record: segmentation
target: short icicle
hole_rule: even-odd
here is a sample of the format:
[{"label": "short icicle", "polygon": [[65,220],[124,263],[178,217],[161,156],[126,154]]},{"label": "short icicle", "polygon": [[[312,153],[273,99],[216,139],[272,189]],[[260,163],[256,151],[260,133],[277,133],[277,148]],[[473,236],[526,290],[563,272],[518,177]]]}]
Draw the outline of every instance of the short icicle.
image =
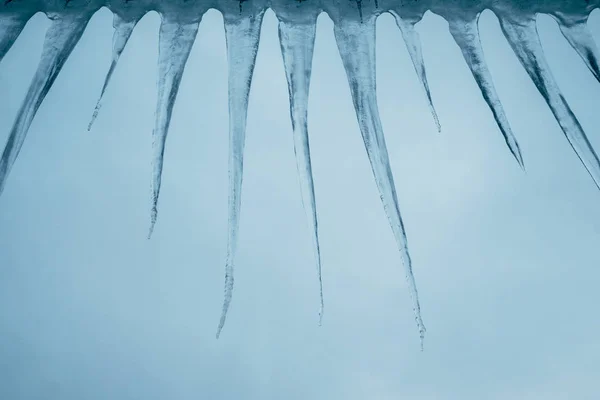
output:
[{"label": "short icicle", "polygon": [[322,274],[320,248],[318,233],[318,223],[310,151],[307,123],[307,114],[310,82],[316,29],[316,18],[314,21],[299,23],[295,23],[279,20],[279,36],[288,86],[290,105],[290,112],[293,130],[294,148],[298,173],[300,180],[302,200],[311,231],[314,254],[317,268],[320,297],[319,324],[321,326],[324,308]]},{"label": "short icicle", "polygon": [[479,14],[472,18],[463,20],[449,19],[449,25],[450,31],[461,50],[465,60],[475,79],[482,93],[483,97],[491,110],[496,121],[512,154],[523,170],[524,164],[518,141],[514,135],[501,102],[496,91],[491,74],[488,68],[481,43],[478,25]]},{"label": "short icicle", "polygon": [[538,34],[534,16],[523,17],[517,21],[513,21],[501,16],[500,21],[502,30],[517,57],[546,101],[562,129],[565,135],[597,186],[600,188],[600,162],[583,129],[564,98],[552,74],[545,58]]},{"label": "short icicle", "polygon": [[161,185],[161,180],[166,140],[173,110],[179,87],[188,58],[196,37],[200,21],[185,23],[171,20],[163,15],[160,28],[159,37],[158,79],[157,84],[158,92],[155,119],[155,126],[153,131],[152,158],[152,198],[151,221],[148,238],[152,235],[157,218],[157,208]]},{"label": "short icicle", "polygon": [[28,18],[24,18],[20,15],[0,15],[0,63],[3,58],[8,52],[17,39],[27,22]]},{"label": "short icicle", "polygon": [[559,25],[561,31],[563,35],[580,56],[583,60],[596,79],[600,82],[600,67],[599,63],[600,55],[595,41],[592,36],[587,24],[588,20],[588,16],[570,18],[562,15],[559,17],[555,17]]},{"label": "short icicle", "polygon": [[381,199],[395,237],[400,253],[413,305],[413,309],[420,336],[422,349],[426,329],[422,320],[418,294],[407,244],[407,239],[400,212],[391,168],[378,110],[376,95],[375,40],[375,18],[372,17],[362,23],[350,20],[335,21],[334,32],[338,47],[346,72],[358,121],[377,186],[379,190]]},{"label": "short icicle", "polygon": [[228,310],[231,302],[234,283],[234,260],[237,249],[243,174],[243,159],[248,103],[251,84],[259,42],[261,27],[264,11],[260,11],[257,15],[235,16],[226,14],[224,18],[228,65],[229,130],[229,186],[228,207],[229,211],[228,230],[228,239],[225,272],[224,303],[216,335],[218,339],[225,323]]},{"label": "short icicle", "polygon": [[8,175],[20,151],[33,120],[40,106],[72,51],[81,37],[89,20],[88,15],[76,16],[68,14],[64,16],[51,16],[52,20],[45,37],[41,58],[37,69],[10,133],[0,161],[0,195],[4,189]]},{"label": "short icicle", "polygon": [[394,12],[396,23],[400,30],[404,40],[415,70],[428,101],[428,105],[435,122],[438,132],[441,132],[441,125],[433,103],[428,82],[424,60],[423,58],[422,47],[419,35],[415,27],[415,22],[407,20],[403,18]]},{"label": "short icicle", "polygon": [[112,57],[111,64],[105,78],[103,86],[92,117],[88,127],[88,131],[91,131],[93,125],[98,115],[101,108],[104,95],[117,65],[120,57],[138,21],[137,19],[127,20],[123,19],[117,14],[114,15],[113,25],[114,29]]}]

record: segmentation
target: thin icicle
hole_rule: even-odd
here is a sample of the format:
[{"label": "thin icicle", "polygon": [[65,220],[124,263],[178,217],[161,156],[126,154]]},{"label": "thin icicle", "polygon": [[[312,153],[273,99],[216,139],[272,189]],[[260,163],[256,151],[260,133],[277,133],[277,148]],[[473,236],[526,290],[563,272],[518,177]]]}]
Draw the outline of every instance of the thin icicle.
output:
[{"label": "thin icicle", "polygon": [[288,85],[290,104],[290,112],[292,124],[296,162],[300,180],[302,201],[311,228],[313,247],[317,269],[319,284],[320,297],[319,326],[322,322],[324,307],[320,249],[318,234],[318,224],[310,152],[309,139],[307,125],[307,115],[309,92],[316,27],[316,20],[306,23],[293,23],[279,20],[279,35],[284,64]]},{"label": "thin icicle", "polygon": [[411,259],[408,251],[406,235],[400,212],[391,168],[378,110],[376,95],[375,42],[375,19],[371,18],[363,23],[349,20],[336,21],[334,31],[339,51],[346,71],[359,125],[383,205],[393,231],[400,253],[412,301],[415,318],[419,331],[422,347],[426,329],[422,320],[417,289],[412,269]]},{"label": "thin icicle", "polygon": [[242,17],[224,15],[228,64],[229,129],[229,189],[228,206],[229,210],[228,233],[228,239],[225,274],[224,303],[216,335],[218,339],[224,326],[231,301],[234,282],[234,260],[237,246],[240,214],[241,194],[243,175],[243,156],[249,94],[259,43],[261,25],[264,12]]},{"label": "thin icicle", "polygon": [[183,24],[163,17],[160,28],[159,39],[158,78],[158,93],[155,120],[155,125],[153,133],[153,146],[152,169],[153,173],[152,186],[152,199],[151,222],[148,238],[151,236],[157,219],[157,205],[160,191],[165,145],[173,109],[184,70],[199,27],[199,21]]},{"label": "thin icicle", "polygon": [[0,62],[10,49],[16,40],[26,24],[29,18],[24,18],[20,15],[16,16],[2,15],[0,18]]},{"label": "thin icicle", "polygon": [[0,195],[3,190],[9,173],[20,151],[30,126],[40,106],[70,54],[80,39],[90,18],[69,15],[62,17],[54,17],[47,31],[40,61],[25,98],[18,113],[0,161]]},{"label": "thin icicle", "polygon": [[511,21],[501,17],[500,22],[503,32],[519,60],[544,98],[551,109],[568,140],[596,184],[600,189],[600,162],[583,129],[564,98],[552,74],[545,58],[538,34],[534,16],[516,21]]},{"label": "thin icicle", "polygon": [[555,17],[559,25],[562,34],[581,57],[589,69],[600,83],[600,68],[599,64],[600,54],[597,46],[587,26],[588,17],[587,15],[581,18],[569,18],[565,16]]},{"label": "thin icicle", "polygon": [[475,79],[480,89],[485,100],[490,108],[499,127],[511,152],[523,170],[524,166],[522,155],[516,138],[513,133],[494,85],[491,74],[488,68],[481,43],[478,25],[479,14],[472,19],[466,20],[459,20],[453,19],[449,20],[450,31],[461,50],[465,60]]},{"label": "thin icicle", "polygon": [[113,37],[113,47],[111,64],[108,71],[98,100],[92,117],[87,129],[90,131],[98,115],[101,108],[104,95],[122,53],[132,33],[134,28],[138,21],[137,19],[131,20],[123,20],[118,14],[114,14],[113,26],[115,30]]},{"label": "thin icicle", "polygon": [[428,105],[435,122],[438,132],[441,132],[441,127],[437,113],[433,104],[427,77],[420,38],[418,33],[415,28],[415,22],[404,19],[394,12],[393,14],[404,39],[405,43],[413,64],[415,70],[420,81],[428,101]]}]

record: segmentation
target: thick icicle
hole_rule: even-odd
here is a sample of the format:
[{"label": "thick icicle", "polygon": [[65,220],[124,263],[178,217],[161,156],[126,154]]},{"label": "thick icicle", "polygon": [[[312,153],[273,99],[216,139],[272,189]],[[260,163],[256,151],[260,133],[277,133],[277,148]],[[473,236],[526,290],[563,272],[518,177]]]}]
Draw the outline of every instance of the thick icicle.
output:
[{"label": "thick icicle", "polygon": [[422,321],[417,289],[412,269],[411,260],[408,250],[406,236],[400,212],[391,168],[378,110],[376,95],[375,43],[375,18],[372,17],[362,23],[350,20],[335,21],[334,32],[340,54],[346,71],[359,125],[383,205],[395,237],[400,253],[413,305],[413,309],[421,340],[422,347],[426,329]]},{"label": "thick icicle", "polygon": [[69,14],[64,17],[60,16],[54,17],[47,31],[40,61],[25,98],[18,113],[0,161],[0,195],[3,190],[9,173],[20,151],[28,131],[36,113],[67,59],[83,34],[89,20],[89,16],[74,16]]},{"label": "thick icicle", "polygon": [[159,38],[158,81],[158,93],[155,120],[155,125],[153,133],[153,147],[152,170],[153,174],[152,185],[152,199],[151,224],[148,237],[151,237],[157,218],[157,205],[160,191],[165,145],[173,109],[184,70],[199,27],[199,21],[183,24],[177,21],[172,21],[163,16],[160,28]]},{"label": "thick icicle", "polygon": [[397,12],[393,12],[394,17],[403,37],[414,67],[428,101],[428,105],[435,122],[438,132],[441,132],[441,127],[437,113],[433,104],[427,77],[420,38],[418,33],[415,28],[415,21],[410,21],[401,17]]},{"label": "thick icicle", "polygon": [[309,139],[307,125],[307,115],[309,91],[316,27],[316,20],[306,23],[295,23],[279,20],[279,36],[288,85],[290,104],[290,112],[293,130],[294,148],[300,181],[302,200],[308,219],[312,235],[313,248],[318,274],[320,297],[319,324],[321,324],[324,309],[323,290],[320,249],[318,234],[318,224],[310,152]]},{"label": "thick icicle", "polygon": [[125,20],[117,14],[115,14],[113,24],[115,31],[113,37],[113,47],[111,64],[108,71],[97,103],[92,117],[87,129],[90,131],[96,119],[101,108],[104,95],[122,53],[132,33],[134,28],[138,21],[137,19],[129,20]]},{"label": "thick icicle", "polygon": [[472,19],[465,20],[449,19],[449,25],[450,31],[461,50],[465,60],[473,75],[480,89],[485,100],[490,108],[499,127],[511,152],[521,167],[524,168],[524,165],[519,145],[513,133],[496,90],[489,70],[486,62],[481,43],[478,26],[478,22],[479,14]]},{"label": "thick icicle", "polygon": [[239,16],[224,15],[228,66],[229,129],[229,186],[228,207],[229,211],[228,230],[228,240],[225,273],[224,302],[216,336],[218,338],[224,326],[231,301],[234,282],[234,261],[238,240],[243,172],[243,156],[249,95],[254,67],[259,44],[260,32],[264,10],[255,15]]},{"label": "thick icicle", "polygon": [[587,66],[600,83],[600,70],[599,61],[600,57],[597,46],[587,26],[588,16],[576,18],[571,18],[562,15],[559,17],[555,17],[563,35],[581,57]]},{"label": "thick icicle", "polygon": [[14,44],[14,43],[26,24],[29,18],[24,18],[20,15],[2,15],[0,19],[0,62]]},{"label": "thick icicle", "polygon": [[600,162],[583,129],[564,98],[552,74],[545,58],[538,34],[534,17],[524,17],[516,21],[510,20],[500,15],[500,22],[503,32],[519,60],[548,104],[567,138],[573,148],[598,187],[600,188]]}]

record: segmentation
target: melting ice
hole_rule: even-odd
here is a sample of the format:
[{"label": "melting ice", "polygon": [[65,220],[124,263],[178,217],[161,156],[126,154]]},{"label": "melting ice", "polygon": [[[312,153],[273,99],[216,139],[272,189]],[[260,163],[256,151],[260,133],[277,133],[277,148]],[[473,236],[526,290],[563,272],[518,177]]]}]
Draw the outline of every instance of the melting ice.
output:
[{"label": "melting ice", "polygon": [[387,11],[395,17],[436,124],[440,128],[427,78],[420,40],[415,26],[429,10],[448,20],[451,35],[459,47],[510,151],[520,166],[524,166],[523,156],[495,88],[479,38],[478,20],[482,10],[491,9],[498,17],[504,34],[518,59],[546,101],[575,152],[596,184],[600,188],[600,162],[579,122],[562,95],[546,61],[536,28],[536,14],[547,13],[556,19],[564,36],[593,74],[600,81],[599,52],[587,26],[589,13],[600,5],[600,0],[410,0],[67,0],[6,0],[0,3],[0,62],[10,49],[29,19],[37,12],[43,12],[51,19],[37,70],[19,110],[0,159],[0,194],[3,189],[37,111],[95,12],[105,6],[114,13],[113,55],[89,128],[99,114],[103,99],[119,60],[137,23],[148,12],[155,9],[161,16],[157,87],[158,93],[153,134],[152,185],[150,235],[157,221],[162,171],[171,116],[188,57],[192,48],[203,14],[210,8],[217,8],[223,15],[227,46],[229,106],[229,214],[223,309],[217,332],[217,338],[224,326],[232,298],[234,279],[234,265],[242,201],[243,161],[248,101],[264,12],[271,7],[279,21],[279,37],[288,86],[293,140],[302,198],[308,221],[319,285],[319,322],[322,318],[324,306],[316,198],[313,181],[308,130],[308,102],[317,16],[325,11],[334,22],[334,34],[346,73],[358,122],[372,170],[403,264],[416,322],[422,344],[425,332],[413,270],[377,104],[375,66],[375,18]]}]

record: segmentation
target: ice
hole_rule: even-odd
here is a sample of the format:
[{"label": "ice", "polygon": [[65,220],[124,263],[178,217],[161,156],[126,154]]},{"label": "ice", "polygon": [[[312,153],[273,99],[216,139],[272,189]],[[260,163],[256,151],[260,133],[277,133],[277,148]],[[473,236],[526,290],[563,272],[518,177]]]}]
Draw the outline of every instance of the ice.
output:
[{"label": "ice", "polygon": [[160,190],[166,140],[173,110],[179,87],[188,58],[196,37],[199,26],[199,21],[187,23],[182,23],[176,20],[174,21],[163,15],[159,35],[158,80],[157,84],[158,92],[152,150],[153,154],[152,159],[152,199],[151,222],[149,233],[151,237],[157,218],[157,209]]},{"label": "ice", "polygon": [[4,15],[0,14],[0,62],[10,49],[23,29],[28,19],[18,15]]},{"label": "ice", "polygon": [[97,103],[92,117],[87,129],[90,131],[98,115],[101,108],[104,95],[117,65],[120,57],[139,19],[138,18],[130,19],[125,19],[118,14],[114,14],[113,26],[115,30],[113,37],[113,43],[112,60],[108,71]]},{"label": "ice", "polygon": [[81,37],[89,20],[89,15],[80,16],[68,14],[64,16],[54,16],[46,34],[40,61],[25,98],[19,110],[0,161],[0,195],[4,189],[8,175],[20,151],[32,122],[42,102],[53,84],[64,64]]},{"label": "ice", "polygon": [[399,15],[398,13],[392,12],[403,37],[414,67],[428,101],[428,105],[435,122],[438,132],[441,132],[441,127],[438,116],[433,103],[427,78],[421,43],[419,35],[415,28],[415,23],[420,19],[408,19]]},{"label": "ice", "polygon": [[309,92],[316,27],[316,18],[302,23],[294,23],[284,20],[279,20],[279,36],[287,80],[290,103],[290,112],[293,130],[294,148],[300,181],[302,200],[307,216],[312,236],[313,250],[318,274],[320,298],[319,323],[321,325],[324,307],[320,247],[318,233],[318,223],[312,171],[307,121],[307,113]]},{"label": "ice", "polygon": [[401,32],[438,129],[440,125],[431,97],[420,40],[415,25],[428,10],[448,19],[451,33],[459,47],[515,159],[523,167],[522,155],[499,98],[486,62],[479,35],[478,18],[483,10],[490,9],[499,17],[503,32],[520,61],[550,107],[570,143],[596,183],[600,188],[600,162],[577,119],[562,96],[545,59],[536,28],[535,17],[538,13],[550,14],[556,19],[565,38],[600,82],[599,52],[587,26],[589,13],[600,5],[600,0],[298,0],[0,0],[0,62],[7,53],[32,15],[42,11],[51,19],[38,68],[16,118],[0,161],[0,194],[37,111],[95,11],[104,5],[115,13],[112,60],[88,130],[93,125],[116,67],[136,24],[146,12],[153,10],[161,14],[158,91],[153,147],[152,207],[150,235],[155,227],[166,139],[175,101],[186,63],[203,14],[211,7],[220,10],[224,17],[229,69],[229,211],[224,300],[217,336],[221,334],[231,302],[234,280],[234,262],[238,241],[243,173],[243,158],[248,101],[264,11],[271,6],[279,20],[279,34],[288,85],[294,145],[303,203],[309,224],[320,289],[320,320],[323,312],[323,289],[318,225],[307,123],[307,111],[316,22],[319,13],[325,11],[334,22],[334,33],[346,72],[358,121],[377,186],[403,262],[422,345],[425,332],[404,228],[377,106],[375,66],[375,20],[382,12],[392,13]]},{"label": "ice", "polygon": [[521,167],[524,168],[524,164],[519,145],[513,133],[496,90],[489,70],[486,61],[480,39],[478,24],[479,14],[470,19],[449,19],[449,25],[450,31],[461,50],[465,60],[475,79],[480,89],[485,100],[489,106],[511,152]]},{"label": "ice", "polygon": [[568,140],[596,184],[600,189],[600,162],[579,122],[571,110],[554,79],[546,60],[537,31],[535,16],[521,16],[514,20],[500,16],[500,22],[502,30],[514,52],[551,109]]},{"label": "ice", "polygon": [[257,14],[239,15],[224,14],[228,67],[229,126],[229,188],[228,207],[229,211],[228,232],[228,239],[225,272],[224,302],[216,336],[218,339],[224,326],[228,310],[231,302],[234,283],[234,262],[238,241],[243,173],[243,159],[248,103],[251,84],[259,42],[262,21],[264,10]]},{"label": "ice", "polygon": [[426,329],[422,320],[417,289],[412,269],[411,259],[408,251],[406,235],[399,209],[396,191],[378,110],[376,95],[375,42],[375,19],[371,18],[362,22],[350,20],[337,21],[334,26],[334,32],[338,47],[346,72],[359,125],[365,146],[382,202],[398,246],[413,304],[413,309],[419,332],[422,346]]},{"label": "ice", "polygon": [[599,54],[597,46],[588,28],[588,16],[572,16],[562,15],[556,18],[562,33],[572,47],[576,50],[595,77],[600,83],[600,77]]}]

